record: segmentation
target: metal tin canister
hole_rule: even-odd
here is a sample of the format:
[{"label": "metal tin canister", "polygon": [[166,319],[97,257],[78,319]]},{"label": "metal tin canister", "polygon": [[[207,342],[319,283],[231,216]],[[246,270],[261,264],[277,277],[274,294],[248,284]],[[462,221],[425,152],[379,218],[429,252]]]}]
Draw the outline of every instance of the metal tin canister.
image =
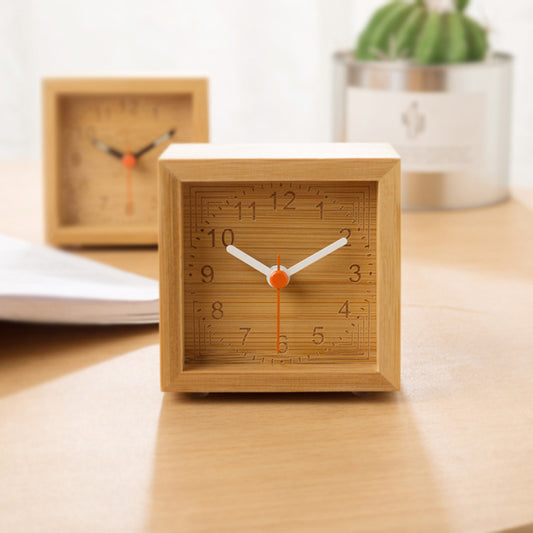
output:
[{"label": "metal tin canister", "polygon": [[341,142],[390,142],[402,156],[402,204],[404,209],[445,209],[474,207],[492,204],[507,199],[509,194],[509,168],[512,59],[508,54],[496,53],[483,62],[446,65],[422,66],[406,61],[357,61],[349,50],[335,53],[334,124],[334,140]]}]

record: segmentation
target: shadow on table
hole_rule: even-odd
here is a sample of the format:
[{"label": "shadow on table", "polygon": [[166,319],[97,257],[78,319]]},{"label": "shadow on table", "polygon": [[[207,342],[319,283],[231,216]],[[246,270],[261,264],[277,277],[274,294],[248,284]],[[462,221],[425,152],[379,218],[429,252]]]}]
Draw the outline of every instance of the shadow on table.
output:
[{"label": "shadow on table", "polygon": [[291,394],[214,394],[202,399],[169,393],[164,396],[160,415],[152,486],[152,502],[148,527],[149,531],[186,530],[219,530],[230,531],[311,529],[316,530],[400,530],[407,525],[413,530],[430,530],[432,525],[447,529],[438,486],[408,403],[402,393],[370,393],[358,398],[349,393]]},{"label": "shadow on table", "polygon": [[531,279],[533,274],[533,255],[529,252],[533,245],[532,233],[533,223],[533,207],[515,198],[503,203],[483,208],[463,210],[423,212],[404,212],[402,227],[402,260],[435,263],[444,266],[473,269],[479,272],[496,272],[504,277],[517,277]]},{"label": "shadow on table", "polygon": [[2,347],[0,353],[0,398],[35,385],[124,354],[136,349],[158,342],[158,325],[117,326],[71,326],[41,325],[5,322],[0,322],[0,337]]}]

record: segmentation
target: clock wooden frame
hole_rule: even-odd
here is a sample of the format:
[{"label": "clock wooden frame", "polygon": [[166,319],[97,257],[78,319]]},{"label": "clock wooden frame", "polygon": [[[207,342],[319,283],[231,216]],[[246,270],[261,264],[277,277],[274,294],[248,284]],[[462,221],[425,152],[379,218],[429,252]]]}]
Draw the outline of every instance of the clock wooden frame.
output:
[{"label": "clock wooden frame", "polygon": [[[67,224],[62,221],[61,191],[61,149],[60,134],[61,126],[60,105],[62,97],[77,97],[101,95],[175,96],[191,95],[191,124],[186,125],[191,128],[191,142],[209,142],[208,123],[208,81],[204,78],[55,78],[43,80],[43,118],[45,201],[45,228],[46,238],[49,243],[62,246],[79,245],[157,245],[157,220],[152,224],[130,226],[108,225],[85,225]],[[156,176],[157,169],[153,168]]]},{"label": "clock wooden frame", "polygon": [[[170,145],[159,159],[159,226],[161,386],[163,391],[208,392],[391,391],[400,389],[400,158],[389,145],[367,144],[249,145],[238,146],[196,145]],[[184,282],[183,219],[181,209],[183,185],[189,183],[224,183],[267,180],[322,181],[326,175],[328,181],[377,182],[376,271],[376,363],[362,362],[274,366],[270,365],[212,364],[188,368],[184,356]]]}]

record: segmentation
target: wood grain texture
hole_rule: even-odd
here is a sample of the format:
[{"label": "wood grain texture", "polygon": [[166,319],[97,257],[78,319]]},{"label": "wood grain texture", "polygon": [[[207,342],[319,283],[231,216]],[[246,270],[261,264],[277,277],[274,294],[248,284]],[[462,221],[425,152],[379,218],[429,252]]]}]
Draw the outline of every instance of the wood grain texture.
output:
[{"label": "wood grain texture", "polygon": [[[348,363],[358,361],[376,362],[376,182],[340,183],[336,181],[287,183],[260,182],[253,184],[184,184],[180,211],[184,222],[182,241],[186,260],[183,281],[185,338],[184,347],[186,369],[213,363],[265,365]],[[281,289],[281,352],[276,354],[276,291],[268,285],[265,276],[229,255],[224,244],[234,244],[268,266],[275,265],[278,252],[286,269],[343,236],[349,235],[348,245],[292,277],[287,287]]]},{"label": "wood grain texture", "polygon": [[46,189],[47,241],[60,245],[108,245],[157,244],[157,210],[156,161],[169,140],[140,155],[133,169],[125,168],[120,159],[95,146],[93,141],[98,141],[122,153],[135,153],[168,132],[172,132],[171,140],[179,143],[208,141],[207,83],[205,79],[139,78],[46,79],[43,84],[43,93]]},{"label": "wood grain texture", "polygon": [[377,247],[378,269],[377,306],[378,348],[381,352],[390,351],[386,357],[381,357],[378,364],[379,372],[391,383],[394,388],[400,389],[400,366],[401,326],[400,322],[401,290],[401,272],[400,268],[401,250],[400,235],[401,213],[400,184],[401,174],[400,163],[391,168],[379,183],[378,196]]},{"label": "wood grain texture", "polygon": [[[184,394],[162,394],[159,389],[158,327],[55,327],[0,323],[0,468],[0,530],[12,533],[46,531],[136,533],[195,532],[312,532],[499,531],[533,524],[533,429],[530,398],[533,372],[531,316],[533,305],[533,191],[519,190],[510,202],[487,208],[445,212],[407,212],[402,215],[402,391],[395,393],[370,393],[359,398],[347,393],[257,394],[215,394],[200,399]],[[41,244],[43,237],[40,166],[35,162],[0,162],[1,232]],[[145,275],[157,277],[158,253],[154,248],[87,248],[74,253]]]},{"label": "wood grain texture", "polygon": [[[399,199],[399,160],[389,148],[367,145],[302,145],[300,159],[298,145],[228,147],[228,159],[223,159],[220,146],[191,145],[191,156],[181,147],[170,147],[160,159],[161,348],[162,390],[213,391],[394,390],[399,389],[399,242],[400,222]],[[229,255],[224,247],[233,243],[268,266],[275,264],[278,252],[287,268],[343,236],[348,238],[348,245],[295,276],[281,292],[281,318],[280,353],[276,353],[276,295],[263,276]]]}]

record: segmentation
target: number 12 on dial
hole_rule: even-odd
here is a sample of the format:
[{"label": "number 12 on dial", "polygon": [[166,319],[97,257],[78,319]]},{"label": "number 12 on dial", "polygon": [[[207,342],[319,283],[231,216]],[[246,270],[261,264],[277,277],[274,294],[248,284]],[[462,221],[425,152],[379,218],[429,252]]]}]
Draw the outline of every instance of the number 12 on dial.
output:
[{"label": "number 12 on dial", "polygon": [[398,156],[388,147],[381,146],[376,158],[367,145],[312,145],[321,157],[308,158],[310,145],[294,146],[226,147],[227,153],[220,158],[221,147],[193,145],[187,148],[173,146],[161,157],[160,182],[162,203],[160,226],[162,390],[204,391],[396,390],[399,385],[399,249]]}]

